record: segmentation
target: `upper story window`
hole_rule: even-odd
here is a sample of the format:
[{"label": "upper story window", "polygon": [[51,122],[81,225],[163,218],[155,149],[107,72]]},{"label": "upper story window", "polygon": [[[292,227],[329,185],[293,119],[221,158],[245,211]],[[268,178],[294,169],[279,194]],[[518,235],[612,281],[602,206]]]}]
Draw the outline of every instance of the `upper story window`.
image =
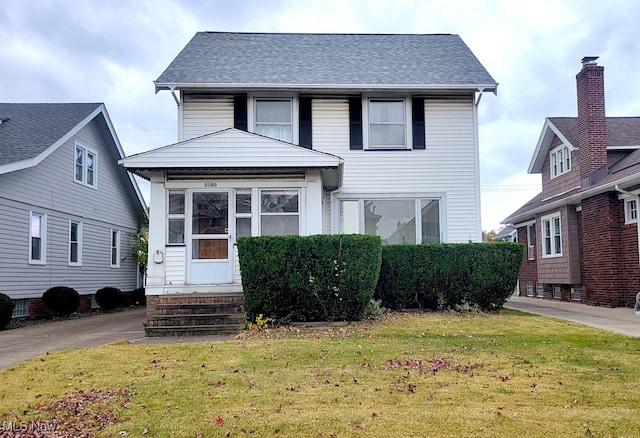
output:
[{"label": "upper story window", "polygon": [[625,216],[625,224],[635,223],[639,222],[638,221],[638,211],[637,202],[636,198],[629,198],[624,200]]},{"label": "upper story window", "polygon": [[293,99],[289,98],[282,99],[280,98],[254,98],[254,132],[261,135],[291,143],[293,143],[294,134],[293,113]]},{"label": "upper story window", "polygon": [[30,241],[29,252],[29,264],[46,264],[46,235],[47,215],[31,211],[30,216],[29,241]]},{"label": "upper story window", "polygon": [[74,164],[74,181],[91,187],[96,188],[97,184],[97,154],[94,152],[78,144],[75,145]]},{"label": "upper story window", "polygon": [[560,212],[547,216],[543,217],[541,221],[542,225],[543,253],[543,257],[558,257],[562,256],[562,239]]},{"label": "upper story window", "polygon": [[550,152],[550,175],[552,179],[567,172],[571,170],[571,154],[569,148],[566,146],[561,146],[554,149]]},{"label": "upper story window", "polygon": [[407,99],[387,99],[369,98],[363,106],[364,110],[363,115],[365,128],[363,133],[365,137],[364,141],[369,149],[408,149],[410,144],[409,138],[410,136],[407,120],[410,119]]}]

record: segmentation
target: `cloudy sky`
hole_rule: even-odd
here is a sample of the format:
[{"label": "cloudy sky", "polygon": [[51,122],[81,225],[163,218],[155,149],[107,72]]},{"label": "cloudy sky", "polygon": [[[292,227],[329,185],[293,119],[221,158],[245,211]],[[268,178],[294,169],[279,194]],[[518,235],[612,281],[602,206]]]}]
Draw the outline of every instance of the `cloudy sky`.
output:
[{"label": "cloudy sky", "polygon": [[635,0],[584,1],[558,0],[513,1],[443,0],[272,0],[1,0],[0,5],[0,102],[105,102],[127,156],[176,141],[176,104],[166,91],[155,95],[153,82],[197,31],[364,33],[458,33],[500,85],[497,96],[483,95],[479,115],[483,230],[497,229],[501,221],[540,190],[540,175],[528,175],[526,171],[546,116],[576,116],[575,78],[582,56],[600,56],[598,63],[605,67],[606,109],[609,116],[640,115],[640,3]]}]

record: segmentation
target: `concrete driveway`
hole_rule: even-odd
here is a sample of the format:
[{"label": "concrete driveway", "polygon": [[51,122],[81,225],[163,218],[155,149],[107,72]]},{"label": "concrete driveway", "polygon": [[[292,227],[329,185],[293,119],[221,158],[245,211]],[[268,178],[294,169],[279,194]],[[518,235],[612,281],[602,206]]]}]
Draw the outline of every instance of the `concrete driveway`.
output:
[{"label": "concrete driveway", "polygon": [[633,309],[624,307],[616,308],[610,308],[594,306],[589,306],[584,304],[555,300],[551,300],[528,297],[522,297],[512,296],[503,307],[530,313],[562,319],[587,325],[634,337],[640,337],[640,315],[636,315]]},{"label": "concrete driveway", "polygon": [[144,336],[145,308],[133,308],[117,312],[69,320],[45,323],[0,332],[0,369],[27,359],[58,350],[78,348],[107,344],[127,338],[131,343],[167,343],[217,341],[232,339],[230,335],[191,337],[149,338]]}]

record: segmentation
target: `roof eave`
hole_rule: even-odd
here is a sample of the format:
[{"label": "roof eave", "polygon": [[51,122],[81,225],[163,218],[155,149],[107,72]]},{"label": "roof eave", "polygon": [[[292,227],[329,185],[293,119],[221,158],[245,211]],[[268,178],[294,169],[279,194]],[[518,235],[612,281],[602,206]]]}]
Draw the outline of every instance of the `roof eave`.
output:
[{"label": "roof eave", "polygon": [[205,89],[238,90],[257,89],[306,89],[319,91],[324,90],[336,91],[337,90],[352,90],[357,91],[378,90],[382,91],[433,90],[473,91],[490,92],[497,94],[497,83],[461,84],[329,84],[279,83],[211,83],[195,82],[189,83],[167,82],[159,82],[155,81],[155,93],[164,90]]},{"label": "roof eave", "polygon": [[598,186],[591,188],[540,206],[522,213],[505,218],[501,223],[505,225],[519,223],[536,216],[538,214],[566,205],[570,205],[578,202],[584,199],[604,193],[609,191],[616,190],[616,186],[624,186],[629,187],[640,183],[640,175],[635,174]]},{"label": "roof eave", "polygon": [[572,149],[576,148],[576,145],[572,145],[557,127],[553,123],[549,118],[546,118],[528,168],[528,173],[532,174],[537,173],[541,173],[544,162],[554,136],[558,136],[563,143],[567,145]]}]

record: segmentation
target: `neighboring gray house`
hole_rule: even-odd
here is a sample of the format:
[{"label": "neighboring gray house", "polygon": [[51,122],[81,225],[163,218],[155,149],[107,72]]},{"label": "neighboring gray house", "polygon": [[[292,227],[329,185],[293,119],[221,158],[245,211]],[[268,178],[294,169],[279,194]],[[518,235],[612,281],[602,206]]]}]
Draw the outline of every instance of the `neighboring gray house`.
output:
[{"label": "neighboring gray house", "polygon": [[238,237],[291,234],[298,235],[353,233],[379,235],[385,244],[481,241],[478,130],[478,104],[483,93],[494,93],[498,85],[458,35],[289,34],[198,32],[155,82],[156,91],[167,90],[177,102],[178,143],[131,156],[120,161],[128,170],[150,180],[151,209],[149,231],[149,265],[146,288],[149,325],[146,333],[208,333],[215,323],[199,318],[199,327],[188,327],[183,320],[180,327],[158,307],[226,302],[232,294],[241,295],[242,285],[235,243]]},{"label": "neighboring gray house", "polygon": [[38,315],[44,311],[40,298],[49,287],[60,285],[72,287],[82,295],[81,308],[91,307],[90,296],[103,286],[114,286],[126,292],[138,286],[138,268],[131,255],[135,235],[145,216],[145,205],[134,178],[116,163],[124,156],[123,151],[104,105],[100,103],[0,103],[0,291],[16,301],[14,316]]}]

